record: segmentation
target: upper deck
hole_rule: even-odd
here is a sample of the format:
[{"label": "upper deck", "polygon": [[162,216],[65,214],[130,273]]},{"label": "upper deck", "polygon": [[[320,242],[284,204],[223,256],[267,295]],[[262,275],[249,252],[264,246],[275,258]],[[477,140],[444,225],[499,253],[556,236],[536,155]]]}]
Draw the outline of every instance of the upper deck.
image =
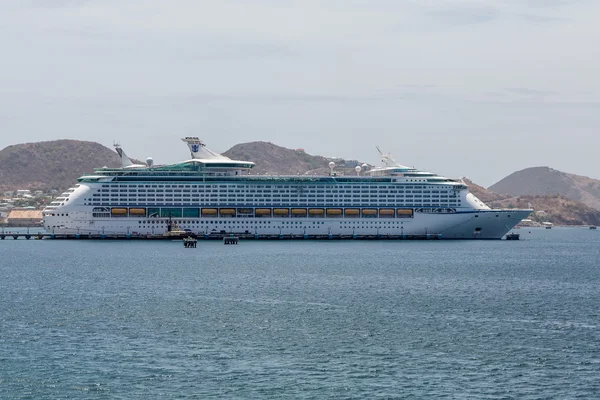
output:
[{"label": "upper deck", "polygon": [[456,189],[467,188],[461,180],[451,179],[429,172],[398,164],[389,154],[385,154],[380,151],[384,165],[366,170],[366,166],[356,168],[357,175],[336,175],[330,162],[331,174],[323,176],[303,175],[251,175],[250,171],[255,166],[254,162],[233,160],[209,149],[196,137],[187,137],[182,140],[188,144],[192,159],[178,163],[165,165],[151,165],[133,164],[119,146],[117,150],[123,161],[121,168],[97,168],[92,175],[85,175],[79,178],[79,182],[156,182],[164,181],[195,182],[230,182],[254,184],[259,183],[295,183],[354,184],[359,183],[442,184],[449,185]]}]

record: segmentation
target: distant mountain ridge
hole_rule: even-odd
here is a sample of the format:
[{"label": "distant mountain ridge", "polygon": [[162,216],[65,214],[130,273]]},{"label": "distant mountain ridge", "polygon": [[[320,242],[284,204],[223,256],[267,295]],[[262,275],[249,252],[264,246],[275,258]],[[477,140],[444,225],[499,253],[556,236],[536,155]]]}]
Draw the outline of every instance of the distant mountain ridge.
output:
[{"label": "distant mountain ridge", "polygon": [[474,194],[474,195],[485,203],[489,203],[494,201],[506,199],[511,196],[507,195],[503,195],[492,191],[474,183],[474,182],[467,178],[463,178],[464,181],[469,187],[470,192]]},{"label": "distant mountain ridge", "polygon": [[[486,189],[464,178],[473,193],[491,207],[528,208],[530,203],[536,211],[544,211],[537,218],[560,224],[600,224],[600,181],[554,170],[547,167],[538,167],[516,172],[491,187]],[[0,191],[23,189],[43,190],[56,189],[61,191],[73,185],[80,176],[102,166],[116,167],[121,165],[117,153],[99,143],[73,140],[52,141],[14,145],[0,151]],[[308,154],[301,150],[292,150],[266,142],[250,142],[235,145],[223,154],[231,158],[256,162],[256,167],[252,170],[253,174],[271,174],[294,175],[304,174],[327,175],[329,171],[327,158]],[[336,160],[335,172],[341,175],[354,175],[354,165],[343,160]]]},{"label": "distant mountain ridge", "polygon": [[600,211],[585,204],[579,201],[569,199],[562,195],[525,195],[513,196],[509,194],[500,194],[480,186],[474,183],[467,178],[463,178],[472,193],[492,208],[516,208],[523,209],[532,208],[535,212],[529,217],[534,221],[540,224],[543,222],[551,222],[557,225],[596,225],[600,224]]},{"label": "distant mountain ridge", "polygon": [[[302,174],[319,175],[327,175],[330,171],[328,165],[330,160],[322,156],[311,155],[300,149],[294,150],[279,146],[269,142],[258,141],[238,144],[237,144],[222,154],[234,160],[253,161],[256,165],[251,171],[252,174],[258,174],[262,175],[267,174],[296,175]],[[336,173],[345,174],[354,172],[354,166],[346,166],[343,160],[338,160],[337,164],[334,170]]]},{"label": "distant mountain ridge", "polygon": [[[12,145],[0,150],[0,191],[23,189],[42,190],[47,191],[52,189],[63,190],[73,185],[79,177],[102,166],[117,167],[122,164],[116,152],[96,142],[64,139],[60,140]],[[295,175],[302,174],[327,175],[329,171],[327,158],[308,154],[302,150],[292,150],[266,142],[250,142],[235,145],[223,154],[233,159],[253,161],[257,165],[252,169],[251,174],[272,174]],[[353,167],[346,166],[343,160],[339,160],[334,171],[340,174],[354,173]]]},{"label": "distant mountain ridge", "polygon": [[119,157],[115,152],[96,142],[82,141],[65,139],[60,140],[20,144],[9,146],[0,151],[0,191],[14,190],[19,189],[48,190],[52,189],[63,190],[73,185],[82,174],[93,172],[94,168],[105,166],[114,167],[121,165]]},{"label": "distant mountain ridge", "polygon": [[513,173],[490,187],[489,190],[501,194],[507,194],[511,196],[553,196],[558,195],[571,200],[579,201],[594,209],[600,210],[600,180],[573,174],[563,172],[547,167],[533,167],[518,171]]},{"label": "distant mountain ridge", "polygon": [[492,206],[502,208],[527,208],[531,207],[536,211],[529,217],[539,223],[546,222],[550,222],[557,225],[600,225],[600,210],[595,209],[586,205],[581,202],[569,199],[559,195],[548,195],[544,196],[525,196],[513,197],[490,203]]},{"label": "distant mountain ridge", "polygon": [[321,167],[326,166],[328,162],[326,158],[319,156],[313,156],[304,152],[285,148],[269,142],[265,142],[257,141],[237,144],[222,154],[234,160],[251,161],[257,165],[252,169],[251,173],[256,174],[303,174],[308,171]]}]

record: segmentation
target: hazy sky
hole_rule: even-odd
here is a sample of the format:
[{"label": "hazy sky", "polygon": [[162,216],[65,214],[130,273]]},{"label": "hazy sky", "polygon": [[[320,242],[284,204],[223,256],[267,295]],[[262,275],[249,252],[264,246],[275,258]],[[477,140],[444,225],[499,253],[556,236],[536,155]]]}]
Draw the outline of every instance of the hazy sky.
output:
[{"label": "hazy sky", "polygon": [[197,135],[219,152],[239,142],[262,140],[293,148],[303,147],[309,153],[358,159],[373,163],[378,161],[375,144],[392,153],[399,162],[453,177],[466,176],[487,187],[517,169],[543,165],[600,179],[600,0],[301,0],[163,0],[1,0],[0,9],[0,148],[16,143],[67,138],[96,141],[108,146],[117,139],[131,156],[143,159],[151,155],[158,163],[179,161],[190,156],[179,137]]}]

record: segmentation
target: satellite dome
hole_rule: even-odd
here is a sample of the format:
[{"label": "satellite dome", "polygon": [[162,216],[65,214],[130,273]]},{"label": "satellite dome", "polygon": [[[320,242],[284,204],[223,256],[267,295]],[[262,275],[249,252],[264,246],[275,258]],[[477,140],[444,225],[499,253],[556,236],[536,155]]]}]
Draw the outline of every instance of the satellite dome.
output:
[{"label": "satellite dome", "polygon": [[154,161],[152,157],[148,157],[146,160],[146,164],[151,167],[153,165]]},{"label": "satellite dome", "polygon": [[331,168],[335,167],[335,163],[332,161],[330,162],[328,163],[330,164],[328,164],[330,168]]}]

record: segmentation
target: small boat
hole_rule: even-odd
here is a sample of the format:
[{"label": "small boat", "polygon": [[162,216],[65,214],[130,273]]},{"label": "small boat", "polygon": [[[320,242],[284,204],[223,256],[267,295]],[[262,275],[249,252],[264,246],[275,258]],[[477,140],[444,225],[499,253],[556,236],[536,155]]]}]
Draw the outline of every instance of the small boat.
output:
[{"label": "small boat", "polygon": [[520,239],[520,235],[516,233],[510,233],[506,235],[506,240],[518,240]]},{"label": "small boat", "polygon": [[595,226],[590,226],[589,229],[591,230],[595,230],[598,228]]}]

